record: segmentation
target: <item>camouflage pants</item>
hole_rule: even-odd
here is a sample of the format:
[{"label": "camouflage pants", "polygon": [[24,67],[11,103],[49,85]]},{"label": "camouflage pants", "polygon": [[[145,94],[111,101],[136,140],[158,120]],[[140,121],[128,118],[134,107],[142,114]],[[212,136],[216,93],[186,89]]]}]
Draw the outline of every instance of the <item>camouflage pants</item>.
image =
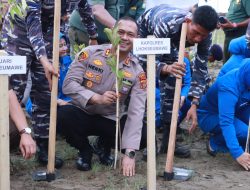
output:
[{"label": "camouflage pants", "polygon": [[27,60],[27,71],[25,75],[17,74],[19,75],[12,75],[10,78],[10,84],[15,92],[20,103],[23,98],[24,92],[26,87],[28,76],[29,71],[31,72],[31,76],[32,84],[30,96],[31,100],[33,104],[32,111],[32,125],[34,132],[35,138],[48,138],[49,127],[50,105],[50,98],[51,94],[49,88],[48,82],[45,77],[44,68],[37,59],[32,49],[28,46],[21,45],[12,43],[8,43],[5,48],[9,55],[17,55],[26,56]]},{"label": "camouflage pants", "polygon": [[173,104],[175,89],[176,78],[174,76],[170,75],[164,79],[159,81],[159,85],[161,98],[161,122],[165,123],[163,124],[170,123],[171,123],[171,119],[172,115]]}]

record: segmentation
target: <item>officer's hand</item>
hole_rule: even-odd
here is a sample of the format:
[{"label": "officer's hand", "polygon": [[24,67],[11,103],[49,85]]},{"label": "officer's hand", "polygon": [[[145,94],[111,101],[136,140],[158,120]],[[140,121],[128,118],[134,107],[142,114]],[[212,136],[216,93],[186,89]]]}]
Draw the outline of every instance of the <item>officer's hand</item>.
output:
[{"label": "officer's hand", "polygon": [[53,66],[45,56],[42,56],[40,59],[40,61],[43,66],[45,73],[45,75],[49,83],[49,87],[51,91],[52,88],[52,75],[58,76],[58,74]]},{"label": "officer's hand", "polygon": [[91,98],[89,102],[92,104],[111,104],[115,102],[116,102],[117,98],[117,96],[115,92],[113,91],[107,91],[102,95],[96,94],[93,96]]},{"label": "officer's hand", "polygon": [[124,156],[122,161],[122,165],[123,175],[126,176],[134,176],[135,174],[135,158],[132,159],[125,155]]},{"label": "officer's hand", "polygon": [[165,65],[162,70],[162,74],[164,75],[168,75],[171,74],[175,76],[176,78],[180,78],[184,76],[186,71],[186,67],[185,69],[186,66],[184,62],[183,64],[181,63],[175,62],[171,65]]},{"label": "officer's hand", "polygon": [[186,117],[186,121],[190,121],[191,118],[192,122],[192,123],[188,130],[189,130],[189,133],[191,133],[196,129],[198,125],[197,118],[197,106],[195,105],[191,105],[191,107],[188,112]]},{"label": "officer's hand", "polygon": [[89,40],[89,45],[98,45],[98,43],[96,39],[94,40],[95,39],[90,40],[92,39]]},{"label": "officer's hand", "polygon": [[246,169],[244,170],[250,170],[250,154],[245,152],[235,160],[244,168]]},{"label": "officer's hand", "polygon": [[111,104],[115,102],[116,102],[117,98],[117,96],[115,92],[113,91],[106,91],[102,96],[102,104]]},{"label": "officer's hand", "polygon": [[21,151],[24,158],[27,159],[31,158],[36,152],[36,144],[35,142],[32,138],[30,134],[22,134],[21,137],[19,147]]},{"label": "officer's hand", "polygon": [[61,99],[57,99],[57,105],[62,106],[70,104],[68,102]]},{"label": "officer's hand", "polygon": [[185,96],[181,96],[180,103],[180,109],[184,104],[185,100]]}]

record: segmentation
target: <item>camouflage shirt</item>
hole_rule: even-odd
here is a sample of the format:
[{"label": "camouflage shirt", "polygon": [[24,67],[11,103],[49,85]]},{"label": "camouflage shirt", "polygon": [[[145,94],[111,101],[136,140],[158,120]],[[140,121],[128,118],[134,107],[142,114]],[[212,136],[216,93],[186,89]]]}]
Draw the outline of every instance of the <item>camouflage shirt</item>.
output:
[{"label": "camouflage shirt", "polygon": [[[146,11],[137,21],[139,26],[139,33],[140,37],[145,38],[149,35],[153,35],[158,38],[171,38],[171,53],[163,55],[157,55],[157,77],[161,78],[160,75],[162,69],[165,64],[171,64],[176,61],[178,61],[178,53],[181,31],[181,26],[187,16],[191,18],[192,14],[186,10],[183,10],[178,8],[170,7],[167,5],[160,5]],[[197,52],[194,59],[191,64],[192,66],[192,79],[191,86],[189,92],[189,96],[192,97],[200,98],[205,88],[206,84],[206,79],[208,75],[207,67],[207,63],[209,48],[211,46],[212,38],[211,40],[212,35],[210,34],[207,38],[198,44],[197,48]],[[186,42],[186,47],[195,45]]]},{"label": "camouflage shirt", "polygon": [[[52,53],[53,30],[54,8],[54,0],[26,0],[28,6],[26,18],[24,19],[20,18],[16,15],[13,20],[9,13],[5,16],[5,20],[3,28],[3,38],[8,36],[8,43],[18,44],[24,46],[28,46],[33,49],[38,59],[42,56],[45,56]],[[88,0],[80,0],[78,5],[78,9],[84,23],[90,36],[96,36],[96,27],[92,15],[92,11],[87,1]],[[70,0],[62,0],[62,6],[63,8],[66,2],[69,5]],[[11,22],[14,25],[11,28]],[[17,3],[21,1],[22,0],[17,0]]]}]

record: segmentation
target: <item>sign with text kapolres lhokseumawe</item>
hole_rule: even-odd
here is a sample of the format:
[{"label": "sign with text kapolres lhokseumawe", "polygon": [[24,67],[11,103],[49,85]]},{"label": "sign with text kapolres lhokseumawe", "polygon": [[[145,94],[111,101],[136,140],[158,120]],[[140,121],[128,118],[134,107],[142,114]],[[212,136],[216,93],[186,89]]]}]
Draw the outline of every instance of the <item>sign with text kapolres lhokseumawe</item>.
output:
[{"label": "sign with text kapolres lhokseumawe", "polygon": [[170,52],[170,38],[135,38],[133,42],[133,53],[138,55],[161,54],[169,54]]},{"label": "sign with text kapolres lhokseumawe", "polygon": [[0,56],[0,74],[25,74],[26,72],[26,57],[24,56]]}]

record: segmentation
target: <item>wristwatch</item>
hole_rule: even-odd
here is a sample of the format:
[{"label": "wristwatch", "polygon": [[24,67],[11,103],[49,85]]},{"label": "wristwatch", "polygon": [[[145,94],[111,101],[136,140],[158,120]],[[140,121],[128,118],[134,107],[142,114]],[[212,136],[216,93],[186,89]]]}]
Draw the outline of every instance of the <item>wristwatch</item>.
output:
[{"label": "wristwatch", "polygon": [[125,155],[132,159],[136,158],[135,157],[135,153],[136,155],[135,151],[125,151]]},{"label": "wristwatch", "polygon": [[19,132],[20,135],[25,134],[29,134],[30,135],[32,131],[31,132],[31,128],[27,127],[25,128],[20,131]]},{"label": "wristwatch", "polygon": [[191,103],[191,105],[196,105],[198,108],[199,104],[199,101],[197,100],[193,100]]},{"label": "wristwatch", "polygon": [[89,36],[89,39],[92,40],[97,40],[98,35],[97,37],[97,35],[92,35],[94,36]]}]

